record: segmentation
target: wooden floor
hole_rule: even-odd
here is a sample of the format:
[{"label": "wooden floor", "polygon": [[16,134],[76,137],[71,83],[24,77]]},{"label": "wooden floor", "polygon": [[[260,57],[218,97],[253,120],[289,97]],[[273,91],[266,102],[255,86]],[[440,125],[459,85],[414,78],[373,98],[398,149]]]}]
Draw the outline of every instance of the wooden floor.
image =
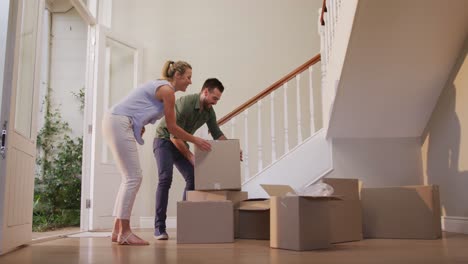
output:
[{"label": "wooden floor", "polygon": [[235,243],[203,245],[196,244],[184,245],[177,245],[175,238],[175,232],[170,230],[169,234],[171,238],[167,241],[157,241],[152,238],[152,230],[142,230],[136,233],[151,242],[150,246],[137,247],[133,246],[120,246],[111,244],[109,237],[100,237],[62,238],[29,245],[0,257],[0,263],[11,264],[46,263],[50,264],[59,263],[150,263],[158,264],[165,263],[188,263],[219,264],[242,263],[250,264],[273,263],[283,263],[287,264],[300,263],[372,263],[413,264],[422,263],[427,264],[460,263],[468,263],[468,235],[449,233],[445,233],[441,240],[407,240],[369,239],[361,241],[334,245],[331,249],[303,252],[274,249],[269,248],[269,241],[243,240],[236,240]]}]

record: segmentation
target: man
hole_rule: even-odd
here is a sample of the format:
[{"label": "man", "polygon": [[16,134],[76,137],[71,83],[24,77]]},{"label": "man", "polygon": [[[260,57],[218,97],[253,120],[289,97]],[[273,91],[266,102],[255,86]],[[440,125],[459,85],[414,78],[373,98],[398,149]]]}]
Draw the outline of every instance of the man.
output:
[{"label": "man", "polygon": [[[164,117],[157,127],[156,136],[153,145],[153,150],[158,168],[159,181],[156,193],[156,212],[154,237],[159,240],[167,240],[168,236],[166,230],[166,216],[169,192],[172,181],[173,173],[173,166],[175,165],[186,181],[183,197],[184,201],[186,197],[186,191],[194,189],[194,156],[187,143],[170,135]],[[217,104],[224,90],[222,83],[217,78],[212,78],[206,80],[199,94],[193,94],[181,97],[175,103],[176,113],[177,125],[190,134],[194,134],[196,130],[206,123],[213,139],[220,140],[225,140],[226,138],[217,123],[215,111],[212,106]]]}]

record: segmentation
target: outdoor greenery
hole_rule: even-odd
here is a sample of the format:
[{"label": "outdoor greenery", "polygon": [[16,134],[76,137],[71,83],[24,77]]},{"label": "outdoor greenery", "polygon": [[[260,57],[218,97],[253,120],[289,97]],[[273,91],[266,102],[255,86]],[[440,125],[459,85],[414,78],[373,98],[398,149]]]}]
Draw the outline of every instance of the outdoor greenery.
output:
[{"label": "outdoor greenery", "polygon": [[[45,231],[68,226],[79,226],[80,221],[81,191],[82,144],[83,142],[82,137],[72,138],[70,135],[71,130],[68,123],[63,121],[60,113],[57,108],[52,106],[50,98],[50,88],[45,99],[45,113],[44,126],[39,132],[37,138],[37,157],[36,161],[37,167],[35,182],[34,204],[33,211],[33,231]],[[79,94],[74,94],[80,101],[80,109],[83,110],[84,100],[84,89],[81,89]]]}]

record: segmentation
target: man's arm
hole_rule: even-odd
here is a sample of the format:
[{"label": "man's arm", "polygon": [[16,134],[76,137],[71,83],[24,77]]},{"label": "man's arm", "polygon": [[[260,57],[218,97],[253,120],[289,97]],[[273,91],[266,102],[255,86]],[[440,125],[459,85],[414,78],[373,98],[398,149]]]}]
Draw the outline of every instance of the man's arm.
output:
[{"label": "man's arm", "polygon": [[193,165],[194,165],[194,156],[187,146],[184,141],[176,138],[171,138],[172,143],[175,145],[175,146],[188,161]]}]

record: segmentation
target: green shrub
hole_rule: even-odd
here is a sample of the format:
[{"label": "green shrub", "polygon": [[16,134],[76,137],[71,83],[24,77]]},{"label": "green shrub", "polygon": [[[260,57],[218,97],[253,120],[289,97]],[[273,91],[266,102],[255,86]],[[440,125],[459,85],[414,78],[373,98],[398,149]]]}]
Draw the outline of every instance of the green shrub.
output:
[{"label": "green shrub", "polygon": [[38,134],[37,139],[37,157],[36,161],[37,167],[35,182],[34,204],[33,211],[33,231],[45,231],[68,226],[79,226],[80,222],[82,157],[82,137],[76,138],[72,138],[68,135],[71,131],[67,122],[62,121],[60,113],[57,109],[52,109],[48,95],[45,100],[46,108],[46,113],[43,127]]}]

